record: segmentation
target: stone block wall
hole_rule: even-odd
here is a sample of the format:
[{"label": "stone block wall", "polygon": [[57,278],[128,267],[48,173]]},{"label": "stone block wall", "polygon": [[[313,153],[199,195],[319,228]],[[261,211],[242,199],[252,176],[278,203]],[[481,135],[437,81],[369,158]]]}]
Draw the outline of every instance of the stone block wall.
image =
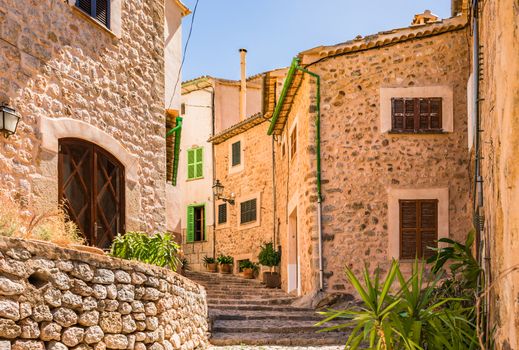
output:
[{"label": "stone block wall", "polygon": [[[216,238],[216,254],[232,255],[235,259],[235,272],[237,268],[237,260],[249,259],[257,263],[261,243],[273,241],[273,206],[272,165],[272,142],[271,137],[267,136],[268,123],[262,123],[242,133],[215,146],[215,178],[220,180],[225,187],[224,195],[228,197],[231,193],[235,193],[236,205],[228,205],[227,223],[223,226],[216,224],[215,234]],[[259,194],[258,208],[258,221],[247,225],[239,225],[239,211],[240,201]],[[230,145],[241,138],[243,150],[242,161],[244,166],[242,171],[234,173],[229,173],[230,151]]]},{"label": "stone block wall", "polygon": [[[72,6],[75,1],[51,0],[0,0],[0,103],[7,103],[21,115],[21,121],[16,134],[8,139],[0,137],[0,187],[21,201],[23,205],[42,211],[55,208],[58,201],[57,168],[57,141],[55,149],[42,148],[42,140],[47,136],[41,126],[43,120],[71,119],[94,127],[80,136],[88,141],[109,138],[119,145],[133,161],[127,165],[126,174],[136,174],[126,182],[127,216],[127,230],[163,230],[165,226],[165,163],[164,66],[164,0],[113,2],[121,5],[120,17],[122,30],[119,34],[113,33]],[[113,153],[113,149],[105,149]]]},{"label": "stone block wall", "polygon": [[47,243],[0,237],[0,349],[5,350],[104,350],[108,349],[131,350],[143,350],[204,349],[207,345],[207,309],[205,288],[173,272],[155,266],[67,249]]},{"label": "stone block wall", "polygon": [[[470,182],[466,152],[467,138],[467,84],[469,73],[467,63],[469,59],[466,28],[435,36],[412,40],[385,47],[328,59],[314,66],[313,70],[320,74],[323,80],[322,97],[323,218],[323,226],[326,285],[328,291],[352,291],[345,277],[344,267],[349,265],[358,275],[367,261],[371,269],[379,265],[383,268],[388,265],[392,256],[389,250],[389,239],[388,192],[392,189],[411,189],[448,188],[449,197],[448,202],[449,216],[447,225],[450,237],[463,240],[471,227],[469,204]],[[451,87],[453,91],[454,132],[435,135],[405,135],[382,133],[380,129],[380,87],[424,87],[437,85]]]},{"label": "stone block wall", "polygon": [[485,251],[488,283],[494,283],[489,308],[491,313],[490,328],[496,327],[494,338],[496,349],[510,350],[519,348],[519,254],[519,166],[517,152],[519,148],[519,62],[518,58],[519,46],[519,2],[511,0],[491,0],[480,3],[480,39],[482,63],[480,88],[481,128],[481,145],[483,190],[485,225],[483,237]]}]

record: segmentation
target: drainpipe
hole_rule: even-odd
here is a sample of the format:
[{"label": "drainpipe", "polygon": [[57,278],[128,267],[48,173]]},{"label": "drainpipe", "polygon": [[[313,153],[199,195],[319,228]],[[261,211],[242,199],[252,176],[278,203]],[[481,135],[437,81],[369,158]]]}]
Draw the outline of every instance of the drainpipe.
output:
[{"label": "drainpipe", "polygon": [[[212,193],[213,199],[212,197],[213,207],[213,247],[213,258],[216,258],[216,224],[217,220],[216,215],[216,199],[214,193]],[[212,135],[215,135],[215,90],[214,86],[210,86],[211,90],[211,101],[212,123]],[[211,141],[212,157],[212,183],[216,178],[216,172],[215,149],[215,145]]]},{"label": "drainpipe", "polygon": [[296,69],[313,77],[316,79],[316,117],[315,119],[316,135],[317,170],[316,177],[317,175],[317,187],[318,231],[319,240],[318,238],[319,260],[319,283],[320,291],[322,292],[324,288],[323,263],[323,246],[322,223],[322,199],[321,172],[321,132],[320,128],[321,110],[320,106],[321,100],[321,85],[320,83],[321,79],[319,75],[304,68],[299,65],[299,59],[295,58],[293,62]]}]

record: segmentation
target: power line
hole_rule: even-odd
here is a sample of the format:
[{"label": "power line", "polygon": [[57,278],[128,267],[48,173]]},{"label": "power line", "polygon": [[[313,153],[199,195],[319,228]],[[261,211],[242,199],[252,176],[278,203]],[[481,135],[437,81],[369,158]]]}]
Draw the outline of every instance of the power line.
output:
[{"label": "power line", "polygon": [[177,76],[177,78],[171,98],[167,109],[170,109],[172,103],[179,83],[180,79],[181,72],[186,58],[187,53],[187,49],[189,44],[192,33],[195,18],[199,1],[200,0],[197,0],[194,7],[191,20],[190,27],[187,39],[184,47],[182,60],[179,69]]}]

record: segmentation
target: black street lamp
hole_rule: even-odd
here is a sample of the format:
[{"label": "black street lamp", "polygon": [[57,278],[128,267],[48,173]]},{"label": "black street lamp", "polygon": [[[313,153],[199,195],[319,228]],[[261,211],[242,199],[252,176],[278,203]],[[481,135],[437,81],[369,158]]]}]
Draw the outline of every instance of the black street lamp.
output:
[{"label": "black street lamp", "polygon": [[0,132],[2,132],[6,138],[15,133],[20,119],[19,115],[17,114],[15,110],[7,106],[3,105],[4,106],[0,106]]},{"label": "black street lamp", "polygon": [[216,199],[223,200],[221,201],[227,202],[232,205],[236,204],[235,203],[234,197],[234,193],[231,193],[231,198],[227,198],[223,197],[224,187],[218,179],[217,179],[214,184],[212,188],[213,188],[213,193]]}]

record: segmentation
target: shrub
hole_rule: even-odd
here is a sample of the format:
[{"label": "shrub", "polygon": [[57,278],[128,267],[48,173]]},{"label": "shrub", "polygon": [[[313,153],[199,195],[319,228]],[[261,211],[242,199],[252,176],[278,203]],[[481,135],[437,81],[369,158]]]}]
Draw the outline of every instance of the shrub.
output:
[{"label": "shrub", "polygon": [[163,267],[167,267],[174,271],[177,271],[177,266],[181,263],[178,256],[180,252],[178,245],[170,234],[166,233],[158,233],[152,236],[146,234],[141,232],[128,232],[123,235],[117,235],[112,243],[110,254],[115,257],[131,260],[135,260]]},{"label": "shrub", "polygon": [[259,265],[256,263],[252,262],[249,260],[242,260],[244,261],[240,261],[239,268],[240,266],[240,270],[247,269],[253,269],[251,270],[256,271],[259,269]]},{"label": "shrub", "polygon": [[234,260],[232,256],[227,256],[222,254],[218,256],[216,260],[218,263],[219,264],[227,264],[232,265],[234,262]]},{"label": "shrub", "polygon": [[204,262],[204,266],[207,266],[209,264],[215,264],[216,262],[215,258],[206,256],[203,259]]},{"label": "shrub", "polygon": [[261,246],[261,250],[258,257],[259,263],[264,266],[267,266],[272,268],[279,265],[281,259],[281,255],[280,252],[279,252],[274,249],[274,244],[271,242],[267,242],[269,243],[266,243]]},{"label": "shrub", "polygon": [[84,240],[81,235],[75,223],[71,221],[63,208],[58,208],[52,211],[41,212],[39,213],[29,208],[22,209],[18,203],[4,193],[0,193],[0,235],[10,237],[29,239],[35,239],[53,242],[60,245],[79,244],[83,244]]}]

